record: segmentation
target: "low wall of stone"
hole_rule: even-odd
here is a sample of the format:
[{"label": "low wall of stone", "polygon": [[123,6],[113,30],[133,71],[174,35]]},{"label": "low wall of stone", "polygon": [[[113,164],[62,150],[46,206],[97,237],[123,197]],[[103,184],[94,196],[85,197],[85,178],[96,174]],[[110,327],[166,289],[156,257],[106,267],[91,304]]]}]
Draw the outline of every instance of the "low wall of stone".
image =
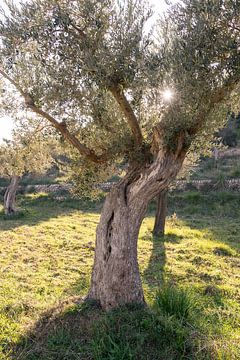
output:
[{"label": "low wall of stone", "polygon": [[[236,191],[240,191],[240,179],[232,179],[220,181],[204,180],[191,180],[193,181],[180,180],[176,181],[172,186],[172,188],[177,190],[184,191],[189,190],[204,191],[225,190]],[[53,184],[49,185],[36,185],[18,186],[18,193],[42,193],[40,192],[47,193],[70,193],[72,188],[71,184]],[[117,183],[109,182],[99,184],[99,188],[106,192],[110,190],[111,187]],[[3,195],[6,189],[5,187],[0,187],[0,194]]]}]

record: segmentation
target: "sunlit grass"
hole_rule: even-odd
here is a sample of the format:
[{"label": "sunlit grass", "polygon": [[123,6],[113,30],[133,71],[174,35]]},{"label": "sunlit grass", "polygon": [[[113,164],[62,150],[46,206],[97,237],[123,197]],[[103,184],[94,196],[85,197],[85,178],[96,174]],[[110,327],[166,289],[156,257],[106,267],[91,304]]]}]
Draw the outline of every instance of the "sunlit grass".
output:
[{"label": "sunlit grass", "polygon": [[[144,221],[140,234],[138,255],[146,299],[150,305],[154,305],[156,292],[165,284],[188,291],[197,299],[196,311],[197,323],[204,332],[203,348],[210,348],[211,359],[238,359],[240,355],[238,347],[240,332],[239,328],[240,274],[239,239],[240,227],[238,203],[240,198],[228,196],[228,205],[220,201],[222,196],[226,199],[226,195],[204,195],[196,196],[190,193],[180,194],[170,198],[170,215],[167,222],[165,241],[152,238],[151,232],[154,220],[152,212]],[[24,216],[11,220],[4,220],[3,213],[0,217],[0,342],[0,359],[10,359],[10,349],[42,319],[42,314],[65,301],[70,302],[86,295],[89,284],[94,251],[95,230],[99,217],[100,205],[81,203],[75,200],[57,200],[43,194],[19,198],[21,207],[25,209]],[[49,359],[78,359],[76,354],[69,357],[53,357],[49,355]],[[132,353],[132,344],[126,344],[126,349],[130,346],[128,354]],[[40,356],[32,359],[48,359]],[[118,359],[118,357],[106,357],[106,359]],[[177,359],[173,354],[168,359]],[[159,322],[172,321],[167,318]],[[95,356],[87,359],[101,359]],[[54,348],[55,341],[51,340]],[[58,337],[57,344],[61,342]],[[194,211],[188,211],[194,207]],[[64,333],[62,337],[66,340]]]}]

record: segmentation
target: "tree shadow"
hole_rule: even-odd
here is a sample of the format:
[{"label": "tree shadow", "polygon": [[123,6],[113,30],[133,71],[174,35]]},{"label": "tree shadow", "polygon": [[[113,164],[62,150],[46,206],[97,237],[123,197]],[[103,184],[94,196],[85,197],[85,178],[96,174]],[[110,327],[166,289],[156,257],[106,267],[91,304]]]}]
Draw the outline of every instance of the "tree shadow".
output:
[{"label": "tree shadow", "polygon": [[61,196],[49,194],[40,194],[37,196],[33,196],[25,195],[19,196],[18,202],[19,212],[7,218],[2,210],[0,213],[0,227],[1,231],[7,231],[19,227],[26,225],[29,226],[34,226],[43,222],[47,221],[51,218],[56,218],[60,216],[67,216],[73,213],[78,211],[84,213],[92,213],[96,214],[100,213],[102,205],[102,200],[98,201],[85,201],[78,199],[70,197]]},{"label": "tree shadow", "polygon": [[163,237],[159,238],[152,236],[152,245],[153,243],[152,251],[148,265],[143,274],[143,278],[144,282],[146,282],[151,289],[159,288],[164,282],[164,271],[166,259],[166,255],[165,248],[164,239]]},{"label": "tree shadow", "polygon": [[83,298],[77,297],[72,297],[43,313],[39,319],[34,325],[26,334],[22,336],[12,349],[11,355],[11,359],[16,360],[61,360],[65,359],[72,360],[77,359],[86,360],[92,359],[91,354],[91,346],[92,330],[94,322],[98,320],[103,313],[98,303],[87,301]]},{"label": "tree shadow", "polygon": [[[138,304],[133,304],[116,309],[108,313],[104,312],[96,302],[92,302],[79,298],[73,298],[44,313],[32,329],[19,340],[13,349],[11,356],[11,360],[87,360],[102,359],[123,360],[137,359],[141,360],[152,359],[200,359],[195,354],[201,343],[201,328],[198,333],[194,327],[195,333],[193,338],[191,319],[189,324],[176,317],[174,308],[174,315],[159,313],[160,307],[151,309]],[[206,343],[201,350],[202,359],[209,359],[210,352]]]},{"label": "tree shadow", "polygon": [[163,238],[164,242],[168,242],[177,244],[181,242],[182,239],[183,241],[184,237],[181,235],[177,235],[171,232],[169,232],[163,236],[165,237]]},{"label": "tree shadow", "polygon": [[239,246],[238,235],[240,231],[240,224],[239,220],[240,214],[240,209],[239,205],[240,201],[240,194],[232,191],[219,191],[199,192],[193,191],[195,192],[188,191],[190,192],[180,193],[176,192],[169,196],[169,209],[172,214],[176,213],[186,226],[192,229],[208,232],[212,239],[227,245],[239,251],[240,247]]},{"label": "tree shadow", "polygon": [[152,290],[155,290],[162,286],[165,282],[165,272],[166,256],[166,252],[165,243],[168,242],[175,243],[179,243],[183,238],[182,236],[178,236],[170,232],[161,237],[152,236],[152,245],[153,243],[152,251],[148,265],[143,274],[143,279],[148,285]]},{"label": "tree shadow", "polygon": [[[200,222],[192,218],[181,216],[181,218],[186,226],[192,229],[197,230],[203,231],[209,234],[210,238],[215,241],[224,245],[226,245],[235,250],[238,251],[240,250],[239,240],[239,236],[240,228],[239,217],[234,222],[234,218],[219,218],[215,218],[215,221],[211,221],[206,217],[202,217]],[[229,255],[222,250],[222,254],[220,254],[221,250],[220,249],[218,254],[216,249],[216,255],[221,255],[225,256]]]}]

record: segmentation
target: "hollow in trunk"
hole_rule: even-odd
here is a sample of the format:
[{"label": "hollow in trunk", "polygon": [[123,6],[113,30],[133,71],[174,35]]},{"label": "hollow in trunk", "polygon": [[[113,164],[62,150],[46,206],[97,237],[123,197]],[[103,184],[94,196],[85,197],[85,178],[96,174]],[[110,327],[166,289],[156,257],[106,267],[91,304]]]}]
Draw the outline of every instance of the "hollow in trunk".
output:
[{"label": "hollow in trunk", "polygon": [[139,229],[141,225],[145,212],[145,208],[137,209],[134,214],[126,202],[124,196],[124,186],[118,186],[111,191],[106,200],[101,215],[100,222],[97,228],[96,239],[95,262],[92,277],[91,287],[89,297],[100,301],[103,308],[107,309],[134,302],[139,303],[143,303],[144,299],[137,259],[137,245]]}]

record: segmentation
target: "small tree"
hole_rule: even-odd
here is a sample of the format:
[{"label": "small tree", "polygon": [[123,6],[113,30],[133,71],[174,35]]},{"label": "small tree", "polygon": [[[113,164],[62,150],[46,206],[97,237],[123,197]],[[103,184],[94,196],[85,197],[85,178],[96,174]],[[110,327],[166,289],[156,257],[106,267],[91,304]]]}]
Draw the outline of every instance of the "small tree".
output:
[{"label": "small tree", "polygon": [[20,180],[24,173],[31,172],[39,174],[46,170],[52,162],[52,160],[49,148],[49,144],[40,133],[36,133],[39,129],[29,131],[29,128],[27,134],[19,133],[16,130],[13,134],[13,138],[9,141],[5,140],[3,144],[0,147],[0,173],[1,175],[10,179],[10,183],[4,195],[4,208],[5,214],[9,216],[16,213],[17,210],[15,206],[17,188]]},{"label": "small tree", "polygon": [[[10,14],[0,26],[1,44],[1,75],[15,87],[25,101],[26,107],[38,116],[46,119],[74,148],[74,155],[82,166],[82,174],[96,180],[101,173],[101,180],[116,163],[124,159],[129,165],[122,180],[107,195],[97,230],[95,256],[89,297],[99,301],[105,309],[131,302],[144,302],[137,257],[137,243],[139,230],[149,202],[168,187],[177,175],[193,141],[198,137],[208,141],[210,135],[222,125],[211,116],[218,106],[225,102],[240,81],[239,49],[239,25],[240,7],[237,1],[185,0],[173,7],[167,16],[158,23],[157,30],[159,40],[146,34],[145,25],[151,13],[145,1],[73,0],[70,6],[67,0],[38,0],[23,4],[20,10],[10,4]],[[163,95],[166,89],[174,93],[173,101],[167,104]]]}]

